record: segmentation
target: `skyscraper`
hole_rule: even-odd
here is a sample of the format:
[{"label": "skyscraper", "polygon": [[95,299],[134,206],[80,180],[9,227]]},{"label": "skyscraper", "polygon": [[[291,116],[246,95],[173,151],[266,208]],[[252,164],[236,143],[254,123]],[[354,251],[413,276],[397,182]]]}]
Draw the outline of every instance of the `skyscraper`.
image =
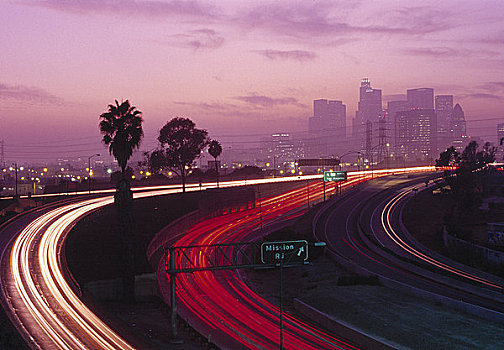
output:
[{"label": "skyscraper", "polygon": [[435,110],[437,115],[438,121],[438,129],[442,128],[444,129],[448,129],[448,124],[452,114],[453,108],[453,95],[437,95],[435,98]]},{"label": "skyscraper", "polygon": [[413,109],[415,110],[404,111],[396,113],[395,118],[395,140],[397,152],[410,159],[435,158],[437,155],[437,125],[436,114],[433,109]]},{"label": "skyscraper", "polygon": [[371,84],[368,78],[364,78],[361,82],[359,94],[358,110],[356,114],[357,123],[364,124],[368,121],[375,123],[377,123],[379,118],[382,114],[382,89],[375,89],[371,87]]},{"label": "skyscraper", "polygon": [[309,118],[309,132],[312,134],[309,141],[306,142],[307,154],[311,157],[316,157],[333,156],[339,153],[345,144],[346,132],[346,105],[341,101],[335,100],[319,99],[313,101],[313,117]]},{"label": "skyscraper", "polygon": [[[392,130],[393,133],[394,131],[395,125],[393,125],[394,121],[395,121],[395,117],[398,112],[402,112],[410,110],[408,101],[404,100],[398,100],[396,101],[389,101],[387,104],[387,110],[386,127],[388,130]],[[395,147],[395,137],[390,140],[393,147]]]},{"label": "skyscraper", "polygon": [[463,111],[460,105],[457,103],[453,109],[451,121],[450,126],[450,128],[452,135],[455,139],[459,139],[466,136],[466,125],[465,116]]},{"label": "skyscraper", "polygon": [[450,146],[452,141],[451,124],[453,109],[453,95],[436,95],[435,98],[435,109],[437,117],[438,132],[438,151],[441,152]]},{"label": "skyscraper", "polygon": [[407,89],[407,100],[411,109],[434,109],[434,90],[431,88],[419,88],[415,89]]}]

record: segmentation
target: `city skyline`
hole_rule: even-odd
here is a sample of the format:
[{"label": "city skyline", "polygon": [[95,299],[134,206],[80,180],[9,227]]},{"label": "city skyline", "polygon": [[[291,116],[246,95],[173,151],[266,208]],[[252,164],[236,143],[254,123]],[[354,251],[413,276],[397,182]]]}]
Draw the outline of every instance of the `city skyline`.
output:
[{"label": "city skyline", "polygon": [[360,80],[368,76],[375,88],[383,91],[383,108],[390,101],[404,99],[406,90],[425,87],[434,89],[434,95],[454,94],[454,104],[461,103],[466,115],[468,133],[494,141],[496,124],[504,119],[504,82],[497,79],[504,66],[502,42],[503,25],[498,14],[504,10],[504,4],[497,1],[481,3],[474,1],[423,2],[421,7],[410,1],[398,2],[319,2],[313,5],[288,2],[246,2],[239,5],[230,1],[215,3],[202,1],[9,1],[0,5],[0,18],[5,35],[0,40],[4,49],[0,85],[0,139],[8,146],[45,143],[82,145],[83,155],[77,145],[73,150],[76,156],[86,156],[88,150],[107,154],[107,149],[100,144],[98,117],[114,99],[128,99],[144,113],[145,133],[142,149],[154,148],[158,129],[175,115],[189,117],[216,138],[234,135],[265,135],[272,132],[301,132],[307,130],[313,99],[341,100],[347,107],[346,123],[349,128],[357,107]]}]

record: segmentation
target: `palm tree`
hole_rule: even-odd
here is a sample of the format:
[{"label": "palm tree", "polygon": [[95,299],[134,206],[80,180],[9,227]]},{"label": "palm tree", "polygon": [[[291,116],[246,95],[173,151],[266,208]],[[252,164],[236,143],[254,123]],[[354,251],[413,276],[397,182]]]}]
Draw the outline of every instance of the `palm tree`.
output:
[{"label": "palm tree", "polygon": [[99,124],[100,131],[103,135],[103,142],[109,146],[109,151],[117,160],[122,172],[124,178],[127,162],[131,156],[134,149],[139,147],[143,134],[142,124],[143,120],[141,115],[142,113],[133,106],[131,106],[128,99],[120,104],[115,99],[115,105],[108,105],[108,111],[100,115],[101,120]]},{"label": "palm tree", "polygon": [[117,160],[121,169],[122,178],[117,185],[117,188],[114,200],[118,213],[120,235],[121,255],[121,262],[123,297],[124,301],[133,303],[135,299],[134,288],[135,277],[134,272],[134,255],[132,226],[133,228],[132,211],[133,196],[130,187],[130,181],[126,177],[127,162],[131,156],[135,148],[138,148],[143,135],[141,111],[139,111],[126,100],[120,104],[115,99],[115,105],[108,105],[108,111],[100,115],[99,129],[103,135],[103,142],[109,146],[109,151]]},{"label": "palm tree", "polygon": [[219,174],[217,162],[217,158],[222,152],[222,147],[218,141],[217,140],[213,140],[209,143],[209,147],[208,151],[210,155],[214,158],[215,162],[214,161],[217,179],[217,187],[219,187]]}]

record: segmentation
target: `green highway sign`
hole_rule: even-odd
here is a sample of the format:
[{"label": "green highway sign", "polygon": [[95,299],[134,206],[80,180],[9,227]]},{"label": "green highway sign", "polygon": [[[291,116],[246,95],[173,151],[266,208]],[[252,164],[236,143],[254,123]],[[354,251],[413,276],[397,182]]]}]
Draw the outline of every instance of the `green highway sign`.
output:
[{"label": "green highway sign", "polygon": [[308,242],[305,240],[298,240],[294,241],[267,242],[261,243],[261,261],[265,264],[286,264],[303,263],[308,260]]},{"label": "green highway sign", "polygon": [[347,181],[347,171],[324,171],[324,182],[335,181],[337,182],[342,181]]}]

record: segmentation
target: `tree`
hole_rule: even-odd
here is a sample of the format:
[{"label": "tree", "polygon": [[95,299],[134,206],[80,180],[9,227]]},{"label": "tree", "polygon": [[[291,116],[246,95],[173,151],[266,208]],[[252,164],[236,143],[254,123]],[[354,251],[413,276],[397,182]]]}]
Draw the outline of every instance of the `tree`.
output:
[{"label": "tree", "polygon": [[217,177],[217,187],[219,187],[219,173],[217,161],[217,157],[222,153],[222,147],[218,141],[216,140],[212,140],[211,142],[210,140],[208,151],[210,155],[214,158],[215,169]]},{"label": "tree", "polygon": [[131,106],[128,99],[120,104],[115,99],[115,105],[112,104],[108,105],[108,111],[100,115],[101,120],[99,124],[100,131],[103,135],[103,142],[109,146],[109,153],[114,155],[120,166],[123,174],[124,174],[128,161],[132,154],[134,149],[139,147],[143,134],[142,124],[143,120],[141,115],[142,113],[133,106]]},{"label": "tree", "polygon": [[135,298],[134,289],[134,283],[135,279],[134,270],[134,259],[132,225],[133,225],[132,212],[132,208],[133,196],[130,187],[130,181],[131,177],[126,177],[127,169],[127,163],[132,154],[134,149],[138,147],[143,136],[142,121],[141,112],[131,105],[128,100],[124,101],[120,104],[115,99],[115,105],[112,104],[108,105],[108,111],[100,115],[99,129],[103,137],[103,142],[109,146],[109,151],[117,160],[121,169],[122,178],[118,183],[114,198],[114,202],[117,209],[120,234],[122,283],[123,291],[123,300],[127,302],[134,302]]},{"label": "tree", "polygon": [[161,172],[165,162],[165,157],[164,153],[162,149],[158,149],[150,152],[145,152],[143,153],[144,157],[144,161],[138,163],[140,165],[147,168],[150,173],[157,175]]},{"label": "tree", "polygon": [[165,165],[181,177],[182,181],[183,193],[185,189],[186,178],[191,168],[194,164],[195,159],[199,157],[203,149],[208,143],[207,131],[203,129],[196,129],[194,122],[187,118],[176,117],[165,124],[160,131],[158,140],[163,148],[165,148]]},{"label": "tree", "polygon": [[455,148],[452,146],[448,148],[444,152],[440,153],[440,158],[436,160],[436,166],[441,167],[451,166],[458,165],[460,161],[460,157],[458,153]]}]

